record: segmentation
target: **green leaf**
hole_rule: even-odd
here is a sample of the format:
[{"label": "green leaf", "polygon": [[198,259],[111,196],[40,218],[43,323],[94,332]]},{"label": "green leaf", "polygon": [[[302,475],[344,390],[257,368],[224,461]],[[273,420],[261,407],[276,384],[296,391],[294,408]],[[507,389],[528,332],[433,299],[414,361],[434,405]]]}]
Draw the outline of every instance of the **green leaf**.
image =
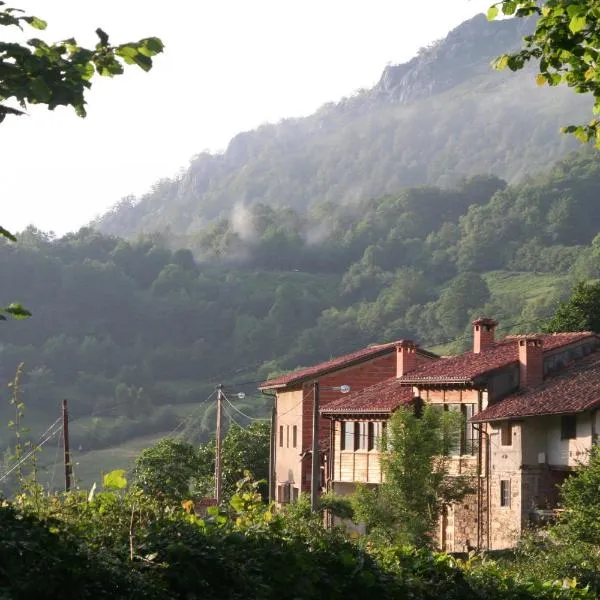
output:
[{"label": "green leaf", "polygon": [[51,100],[52,96],[52,92],[42,77],[37,77],[31,81],[30,86],[31,91],[34,96],[30,98],[32,102],[39,103],[47,103]]},{"label": "green leaf", "polygon": [[498,15],[499,11],[498,7],[495,4],[488,9],[487,14],[487,19],[490,21],[494,20]]},{"label": "green leaf", "polygon": [[127,485],[127,480],[124,475],[125,475],[125,470],[121,469],[118,469],[104,475],[103,480],[103,487],[110,489],[124,489]]},{"label": "green leaf", "polygon": [[26,22],[32,27],[39,30],[45,30],[47,27],[47,22],[34,16],[30,16],[21,18]]},{"label": "green leaf", "polygon": [[0,226],[0,237],[4,237],[10,240],[11,241],[16,242],[17,240],[16,236],[15,236],[7,230],[4,228]]},{"label": "green leaf", "polygon": [[140,41],[142,45],[148,52],[152,52],[151,56],[160,53],[164,50],[164,44],[159,38],[156,37],[146,38]]},{"label": "green leaf", "polygon": [[489,7],[488,9],[487,18],[488,16],[488,21],[493,21],[498,15],[498,7],[494,4],[494,5]]},{"label": "green leaf", "polygon": [[506,0],[508,1],[503,2],[502,9],[504,15],[513,15],[516,10],[517,4],[516,6],[516,2],[515,2],[511,0]]},{"label": "green leaf", "polygon": [[30,312],[24,308],[21,304],[16,303],[12,303],[7,307],[2,310],[6,313],[12,316],[17,319],[24,319],[32,316]]},{"label": "green leaf", "polygon": [[152,62],[151,58],[148,57],[141,54],[137,54],[134,59],[135,63],[136,64],[145,71],[149,71],[152,67]]},{"label": "green leaf", "polygon": [[493,64],[493,67],[498,70],[504,70],[508,65],[509,60],[509,56],[507,55],[502,55],[495,60]]},{"label": "green leaf", "polygon": [[571,20],[569,24],[569,28],[572,33],[577,33],[581,31],[586,27],[587,21],[585,16],[574,16]]}]

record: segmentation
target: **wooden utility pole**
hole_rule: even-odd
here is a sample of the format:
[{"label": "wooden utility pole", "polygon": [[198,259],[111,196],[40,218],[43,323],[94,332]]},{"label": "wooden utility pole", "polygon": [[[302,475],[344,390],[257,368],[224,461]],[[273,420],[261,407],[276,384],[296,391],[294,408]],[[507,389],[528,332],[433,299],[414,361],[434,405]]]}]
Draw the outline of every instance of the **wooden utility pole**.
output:
[{"label": "wooden utility pole", "polygon": [[320,475],[319,444],[319,384],[316,380],[313,384],[313,409],[312,432],[312,465],[311,488],[311,511],[317,512],[319,501]]},{"label": "wooden utility pole", "polygon": [[217,505],[220,505],[222,493],[221,491],[222,477],[222,390],[223,386],[220,383],[217,387],[217,404],[216,427],[216,442],[215,465],[215,497]]},{"label": "wooden utility pole", "polygon": [[72,469],[69,445],[69,436],[68,403],[67,399],[63,399],[62,404],[62,425],[64,449],[64,462],[65,484],[65,491],[67,492],[71,490]]}]

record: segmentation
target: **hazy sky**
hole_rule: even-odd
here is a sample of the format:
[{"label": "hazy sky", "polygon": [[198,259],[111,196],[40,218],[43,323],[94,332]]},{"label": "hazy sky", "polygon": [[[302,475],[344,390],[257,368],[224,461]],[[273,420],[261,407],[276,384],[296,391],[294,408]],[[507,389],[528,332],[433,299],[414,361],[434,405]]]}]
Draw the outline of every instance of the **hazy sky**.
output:
[{"label": "hazy sky", "polygon": [[49,21],[48,31],[27,33],[53,41],[73,36],[82,44],[95,43],[94,29],[100,25],[118,43],[153,35],[161,37],[166,46],[165,53],[156,59],[154,69],[146,75],[133,66],[115,80],[98,79],[88,97],[88,118],[79,120],[71,109],[32,110],[29,117],[7,118],[0,127],[0,208],[0,225],[18,231],[31,222],[41,229],[62,233],[78,228],[124,196],[143,193],[159,178],[172,176],[187,165],[192,156],[204,150],[221,151],[235,133],[284,118],[309,114],[322,104],[375,84],[386,64],[410,59],[418,48],[442,36],[465,19],[486,9],[493,0],[242,0],[172,0],[168,3],[151,0],[14,0],[10,3]]}]

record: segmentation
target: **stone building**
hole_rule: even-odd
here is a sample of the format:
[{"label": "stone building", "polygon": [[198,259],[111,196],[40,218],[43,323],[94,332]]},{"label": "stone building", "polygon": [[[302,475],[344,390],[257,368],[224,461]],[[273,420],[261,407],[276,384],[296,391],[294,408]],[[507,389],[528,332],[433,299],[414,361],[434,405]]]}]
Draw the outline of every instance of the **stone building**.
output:
[{"label": "stone building", "polygon": [[446,551],[461,552],[476,548],[499,549],[512,546],[528,522],[557,505],[556,485],[583,461],[596,438],[600,400],[600,355],[596,354],[600,339],[590,332],[511,336],[495,341],[495,320],[484,318],[473,322],[473,348],[469,352],[423,364],[414,359],[420,351],[412,342],[396,343],[398,369],[396,376],[348,395],[323,407],[321,414],[330,420],[331,456],[328,465],[329,488],[341,494],[351,493],[357,481],[375,485],[382,481],[379,446],[376,441],[393,411],[416,398],[428,403],[442,405],[445,410],[458,410],[465,416],[460,443],[451,460],[451,473],[472,476],[475,493],[445,510],[440,520],[437,535],[439,546]]}]

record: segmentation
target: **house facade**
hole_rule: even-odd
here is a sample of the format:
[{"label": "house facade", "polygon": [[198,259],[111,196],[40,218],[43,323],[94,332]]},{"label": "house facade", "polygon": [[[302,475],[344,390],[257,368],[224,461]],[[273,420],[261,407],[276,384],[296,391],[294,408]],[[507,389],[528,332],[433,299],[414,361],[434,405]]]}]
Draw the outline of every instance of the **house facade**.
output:
[{"label": "house facade", "polygon": [[416,399],[462,413],[465,419],[459,445],[450,460],[450,474],[471,476],[474,493],[446,509],[439,522],[437,536],[439,546],[446,551],[463,552],[472,549],[498,549],[511,547],[529,522],[557,504],[556,487],[586,456],[594,441],[599,422],[595,406],[600,406],[600,357],[595,354],[599,341],[597,336],[588,332],[544,335],[509,336],[499,341],[495,340],[496,322],[491,319],[479,319],[473,323],[473,351],[423,365],[410,361],[417,349],[406,341],[398,350],[407,356],[404,372],[394,379],[376,384],[322,409],[322,414],[331,421],[332,452],[329,467],[331,489],[342,494],[351,493],[357,481],[375,485],[382,481],[379,446],[376,442],[393,410]]},{"label": "house facade", "polygon": [[[315,381],[319,383],[319,405],[324,408],[333,402],[343,402],[346,396],[339,387],[348,385],[354,394],[379,382],[396,378],[398,367],[397,341],[385,344],[374,345],[340,357],[266,381],[258,387],[261,391],[275,393],[275,414],[271,453],[272,458],[271,488],[277,502],[281,504],[295,501],[300,493],[311,493],[312,446],[312,425]],[[330,420],[319,418],[319,437],[321,477],[320,488],[326,489],[330,458]],[[415,355],[415,363],[422,364],[438,359],[436,355],[420,349]]]}]

